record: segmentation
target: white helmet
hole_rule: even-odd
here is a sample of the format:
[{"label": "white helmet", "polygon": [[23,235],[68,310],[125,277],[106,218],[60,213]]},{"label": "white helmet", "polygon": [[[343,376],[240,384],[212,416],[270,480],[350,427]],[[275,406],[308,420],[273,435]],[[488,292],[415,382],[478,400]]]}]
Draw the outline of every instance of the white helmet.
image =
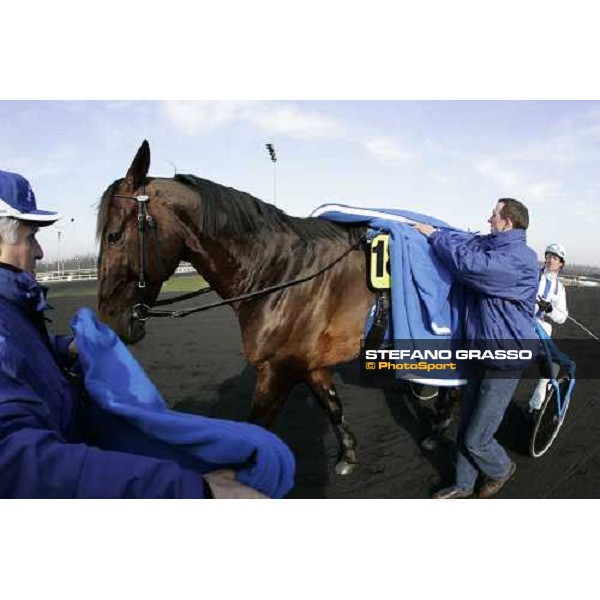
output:
[{"label": "white helmet", "polygon": [[545,250],[545,254],[553,254],[557,256],[563,260],[563,262],[565,261],[566,251],[563,245],[556,243],[554,243],[547,246]]}]

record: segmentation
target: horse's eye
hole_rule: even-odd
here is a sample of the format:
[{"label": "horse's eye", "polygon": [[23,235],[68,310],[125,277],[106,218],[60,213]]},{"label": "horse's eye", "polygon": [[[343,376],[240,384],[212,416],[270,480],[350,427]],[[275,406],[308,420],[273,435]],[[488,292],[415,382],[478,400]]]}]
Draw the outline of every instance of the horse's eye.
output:
[{"label": "horse's eye", "polygon": [[120,238],[121,237],[121,233],[119,232],[115,232],[117,233],[109,233],[107,237],[107,240],[109,244],[113,244],[117,242]]}]

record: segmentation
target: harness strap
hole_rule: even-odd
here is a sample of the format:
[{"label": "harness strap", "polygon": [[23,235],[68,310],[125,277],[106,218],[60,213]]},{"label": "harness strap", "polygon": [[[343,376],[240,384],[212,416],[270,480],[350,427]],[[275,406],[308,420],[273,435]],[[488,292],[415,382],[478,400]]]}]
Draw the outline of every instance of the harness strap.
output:
[{"label": "harness strap", "polygon": [[373,323],[366,337],[364,344],[364,349],[377,349],[381,348],[387,330],[389,326],[390,304],[389,290],[378,290],[376,300],[376,308]]},{"label": "harness strap", "polygon": [[[178,318],[217,307],[263,296],[296,285],[303,283],[315,278],[332,267],[368,238],[365,234],[359,238],[342,254],[330,263],[313,274],[256,291],[200,307],[176,311],[152,310],[146,303],[137,303],[132,310],[132,317],[141,321],[145,321],[150,317],[171,317]],[[162,261],[155,221],[147,211],[148,196],[144,194],[137,196],[130,196],[115,194],[113,196],[138,201],[138,234],[140,255],[139,259],[140,263],[138,285],[140,289],[146,289],[145,270],[145,226],[147,221],[150,229],[154,234],[161,261]],[[167,305],[214,291],[209,287],[176,297],[155,302],[154,306]],[[163,271],[166,272],[163,261]]]},{"label": "harness strap", "polygon": [[153,307],[167,305],[175,303],[189,299],[215,291],[210,287],[206,287],[198,290],[171,298],[160,300],[154,302]]},{"label": "harness strap", "polygon": [[[294,280],[267,287],[263,289],[234,297],[210,304],[198,307],[176,311],[157,310],[153,310],[148,305],[141,303],[134,305],[131,315],[141,321],[145,321],[151,317],[166,317],[181,318],[195,313],[230,304],[263,296],[312,280],[331,268],[339,262],[366,240],[366,234],[359,238],[346,250],[334,260],[315,272],[307,276],[301,277]],[[192,295],[200,295],[193,291]]]}]

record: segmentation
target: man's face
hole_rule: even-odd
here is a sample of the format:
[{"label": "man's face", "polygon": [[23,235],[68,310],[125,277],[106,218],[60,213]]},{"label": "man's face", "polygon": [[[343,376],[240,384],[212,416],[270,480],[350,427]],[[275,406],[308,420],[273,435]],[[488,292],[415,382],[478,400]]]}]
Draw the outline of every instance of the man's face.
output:
[{"label": "man's face", "polygon": [[491,217],[488,220],[490,227],[491,232],[494,233],[506,231],[512,229],[512,222],[508,219],[503,218],[500,213],[505,204],[499,201],[493,210]]},{"label": "man's face", "polygon": [[35,271],[36,261],[43,258],[43,251],[35,236],[38,230],[37,226],[26,224],[20,221],[17,233],[18,241],[14,244],[1,243],[0,248],[0,261],[19,268],[35,276]]}]

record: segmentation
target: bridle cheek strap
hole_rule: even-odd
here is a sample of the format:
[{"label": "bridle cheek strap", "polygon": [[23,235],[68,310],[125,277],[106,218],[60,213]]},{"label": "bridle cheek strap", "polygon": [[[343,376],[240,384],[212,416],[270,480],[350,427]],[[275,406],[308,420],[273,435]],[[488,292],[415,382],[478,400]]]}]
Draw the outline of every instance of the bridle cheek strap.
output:
[{"label": "bridle cheek strap", "polygon": [[145,226],[148,215],[147,206],[149,199],[148,195],[140,195],[134,198],[136,199],[138,206],[138,214],[137,219],[138,225],[139,255],[140,259],[139,264],[139,269],[138,288],[142,289],[146,289],[145,268]]},{"label": "bridle cheek strap", "polygon": [[139,263],[138,288],[142,290],[146,289],[146,254],[145,250],[146,246],[146,238],[145,234],[146,228],[146,221],[154,231],[155,227],[154,221],[147,208],[150,197],[144,194],[136,196],[130,196],[115,194],[114,197],[137,201],[138,210],[137,221],[139,253]]}]

